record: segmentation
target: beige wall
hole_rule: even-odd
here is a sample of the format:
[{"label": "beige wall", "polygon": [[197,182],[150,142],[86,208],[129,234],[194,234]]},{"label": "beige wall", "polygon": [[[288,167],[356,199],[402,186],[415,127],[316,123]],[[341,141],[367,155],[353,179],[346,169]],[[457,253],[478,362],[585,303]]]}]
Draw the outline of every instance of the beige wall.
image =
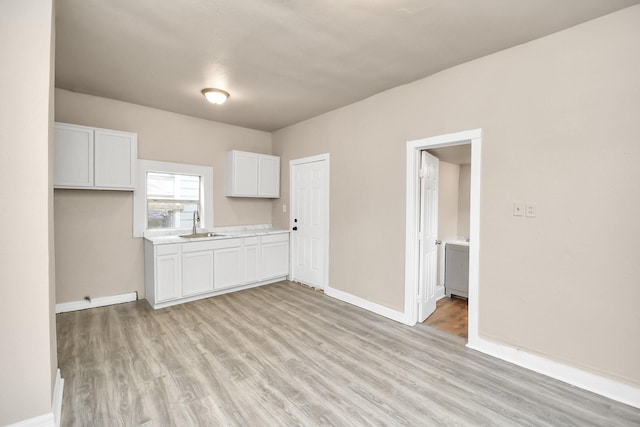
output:
[{"label": "beige wall", "polygon": [[[287,160],[298,156],[327,152],[331,154],[330,286],[399,311],[404,309],[405,141],[475,128],[483,128],[481,211],[479,330],[480,336],[636,385],[640,384],[640,340],[640,320],[637,307],[640,295],[637,239],[628,237],[640,235],[640,145],[637,140],[640,133],[640,48],[640,5],[555,34],[442,72],[431,77],[378,94],[370,98],[274,133],[274,151]],[[536,203],[539,213],[536,219],[511,216],[514,199]],[[286,216],[279,212],[280,202],[274,204],[274,220],[286,225]],[[288,169],[283,169],[283,189],[289,186]]]},{"label": "beige wall", "polygon": [[55,0],[52,0],[52,36],[50,42],[50,53],[49,69],[50,71],[48,113],[49,131],[48,136],[49,140],[48,147],[48,181],[49,187],[47,204],[48,206],[48,227],[49,275],[49,288],[50,332],[51,376],[51,388],[54,389],[58,366],[57,353],[57,334],[56,319],[55,258],[55,232],[54,209],[54,192],[53,188],[54,166],[54,140],[55,94],[55,41],[56,37],[55,22]]},{"label": "beige wall", "polygon": [[457,233],[457,236],[468,238],[470,234],[469,230],[470,226],[470,194],[471,172],[471,165],[469,164],[459,165],[459,176],[458,199]]},{"label": "beige wall", "polygon": [[3,0],[0,4],[0,95],[0,180],[3,184],[2,195],[5,208],[0,211],[0,233],[2,237],[0,279],[0,425],[5,425],[45,414],[51,411],[52,395],[52,382],[57,364],[55,349],[55,316],[50,299],[53,277],[50,261],[51,220],[49,154],[52,57],[53,5],[50,0]]},{"label": "beige wall", "polygon": [[458,211],[460,166],[456,164],[440,161],[439,166],[438,197],[438,239],[442,240],[455,238],[458,234]]},{"label": "beige wall", "polygon": [[[459,165],[442,161],[439,161],[438,194],[438,233],[437,238],[440,240],[446,240],[455,238],[458,234],[457,230],[458,224],[458,198],[460,170]],[[437,274],[438,280],[438,286],[444,286],[445,277],[444,273],[445,245],[438,246],[438,270]]]},{"label": "beige wall", "polygon": [[[271,134],[186,116],[123,102],[56,89],[55,117],[57,121],[134,132],[138,133],[138,157],[143,159],[212,166],[214,171],[214,226],[271,223],[271,200],[228,198],[224,196],[225,151],[235,149],[271,154]],[[88,295],[93,298],[137,291],[140,297],[144,297],[143,252],[142,239],[132,237],[132,192],[122,192],[72,190],[55,190],[55,212],[57,303],[76,301]]]}]

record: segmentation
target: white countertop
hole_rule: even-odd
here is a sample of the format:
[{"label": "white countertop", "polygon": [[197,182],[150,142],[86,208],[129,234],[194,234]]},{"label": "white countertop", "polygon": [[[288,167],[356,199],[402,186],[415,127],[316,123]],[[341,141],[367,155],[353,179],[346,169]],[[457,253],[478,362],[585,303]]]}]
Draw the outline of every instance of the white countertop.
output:
[{"label": "white countertop", "polygon": [[469,240],[465,238],[457,238],[455,239],[445,240],[445,244],[450,245],[469,246]]},{"label": "white countertop", "polygon": [[217,234],[211,237],[188,238],[180,237],[183,234],[190,234],[192,230],[184,231],[157,231],[145,232],[144,238],[156,245],[160,244],[183,243],[198,241],[227,239],[234,238],[250,237],[264,235],[288,233],[291,232],[287,229],[283,229],[271,226],[270,224],[262,224],[258,225],[239,226],[221,227],[215,227],[211,229],[198,229],[198,232],[212,232]]}]

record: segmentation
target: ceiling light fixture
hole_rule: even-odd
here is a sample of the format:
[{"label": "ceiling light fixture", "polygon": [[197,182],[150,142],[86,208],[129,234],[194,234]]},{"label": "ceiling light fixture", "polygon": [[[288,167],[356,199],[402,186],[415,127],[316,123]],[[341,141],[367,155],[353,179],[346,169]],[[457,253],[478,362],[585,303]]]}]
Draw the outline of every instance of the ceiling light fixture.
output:
[{"label": "ceiling light fixture", "polygon": [[213,104],[222,104],[229,98],[230,94],[224,90],[213,88],[205,88],[200,92],[206,97],[207,101]]}]

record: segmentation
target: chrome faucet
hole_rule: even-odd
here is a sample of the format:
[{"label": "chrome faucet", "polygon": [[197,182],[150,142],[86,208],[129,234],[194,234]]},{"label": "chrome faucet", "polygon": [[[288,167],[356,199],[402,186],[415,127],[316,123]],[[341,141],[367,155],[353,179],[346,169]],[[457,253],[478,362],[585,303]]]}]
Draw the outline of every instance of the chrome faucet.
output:
[{"label": "chrome faucet", "polygon": [[196,209],[193,214],[193,227],[192,234],[197,234],[197,226],[200,222],[200,216],[198,210]]}]

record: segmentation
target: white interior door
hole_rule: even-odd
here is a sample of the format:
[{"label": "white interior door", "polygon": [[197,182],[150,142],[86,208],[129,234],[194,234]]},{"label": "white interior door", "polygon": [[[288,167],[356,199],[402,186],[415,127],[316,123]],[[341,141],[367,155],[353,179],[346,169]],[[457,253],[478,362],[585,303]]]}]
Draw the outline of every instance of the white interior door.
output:
[{"label": "white interior door", "polygon": [[437,256],[438,208],[438,182],[439,160],[435,157],[423,150],[421,154],[420,181],[420,224],[419,228],[420,254],[420,266],[418,296],[418,322],[422,322],[435,311],[436,304],[435,293],[437,282]]},{"label": "white interior door", "polygon": [[291,162],[291,201],[292,279],[323,290],[327,279],[326,269],[328,254],[327,246],[328,214],[328,160],[321,160],[302,163]]}]

